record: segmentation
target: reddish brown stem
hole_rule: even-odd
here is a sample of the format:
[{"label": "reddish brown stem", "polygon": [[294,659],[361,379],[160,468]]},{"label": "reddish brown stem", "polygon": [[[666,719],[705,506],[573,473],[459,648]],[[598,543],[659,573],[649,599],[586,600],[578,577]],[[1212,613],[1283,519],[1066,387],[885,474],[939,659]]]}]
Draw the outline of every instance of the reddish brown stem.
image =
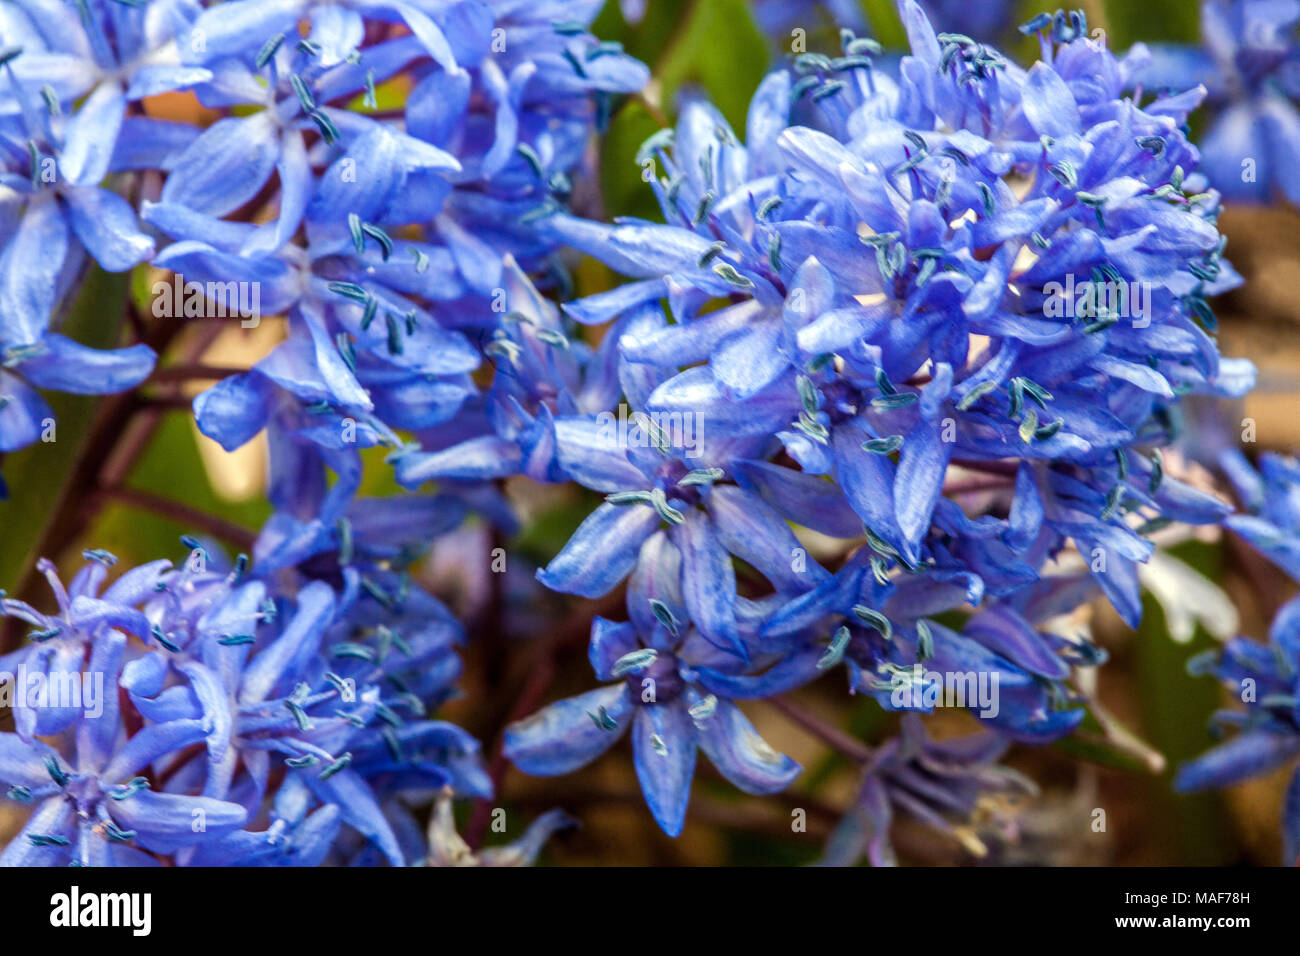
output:
[{"label": "reddish brown stem", "polygon": [[767,703],[782,713],[786,717],[806,731],[858,763],[866,763],[874,756],[871,748],[791,701],[781,697],[766,698]]},{"label": "reddish brown stem", "polygon": [[110,500],[151,512],[184,525],[193,530],[208,532],[246,552],[251,551],[256,538],[254,532],[242,526],[191,507],[180,502],[140,490],[118,486],[99,489],[99,494]]}]

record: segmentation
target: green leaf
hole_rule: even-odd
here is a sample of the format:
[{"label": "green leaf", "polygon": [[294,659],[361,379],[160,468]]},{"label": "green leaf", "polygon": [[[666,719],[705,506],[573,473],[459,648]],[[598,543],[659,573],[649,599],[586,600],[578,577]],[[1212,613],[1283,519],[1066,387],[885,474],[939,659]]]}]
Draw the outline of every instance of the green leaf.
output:
[{"label": "green leaf", "polygon": [[667,109],[673,105],[675,96],[683,87],[694,84],[701,86],[738,136],[743,137],[750,98],[768,70],[768,43],[752,18],[748,4],[742,0],[708,0],[695,4],[684,27],[655,69],[661,88],[661,100]]},{"label": "green leaf", "polygon": [[[1134,3],[1130,0],[1105,0],[1104,7],[1108,45],[1115,50],[1122,50],[1137,41],[1152,41],[1194,44],[1199,42],[1198,4],[1180,0],[1145,0],[1141,3]],[[1095,27],[1090,23],[1090,32]]]},{"label": "green leaf", "polygon": [[[642,143],[661,128],[645,106],[636,100],[628,100],[614,117],[606,133],[602,146],[600,177],[607,220],[619,216],[633,216],[657,221],[661,214],[651,186],[643,177],[643,167],[637,164],[635,156]],[[654,176],[663,176],[656,159],[650,171]]]},{"label": "green leaf", "polygon": [[685,22],[691,5],[689,0],[658,0],[647,4],[644,16],[639,24],[628,25],[622,15],[619,0],[609,0],[591,25],[590,32],[601,41],[622,42],[626,53],[652,66],[670,43],[675,32]]}]

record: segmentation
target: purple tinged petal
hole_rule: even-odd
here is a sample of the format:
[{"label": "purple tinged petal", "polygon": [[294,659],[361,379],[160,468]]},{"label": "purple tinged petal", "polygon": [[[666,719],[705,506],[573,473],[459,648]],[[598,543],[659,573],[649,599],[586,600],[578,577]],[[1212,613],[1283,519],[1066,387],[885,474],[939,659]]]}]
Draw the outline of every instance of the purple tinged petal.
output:
[{"label": "purple tinged petal", "polygon": [[1300,755],[1300,737],[1256,731],[1240,734],[1226,743],[1214,748],[1181,768],[1173,783],[1181,793],[1231,785],[1251,777],[1268,772]]},{"label": "purple tinged petal", "polygon": [[554,703],[528,718],[511,724],[505,731],[504,754],[520,769],[532,775],[549,776],[567,773],[585,765],[610,748],[623,735],[636,709],[623,682]]},{"label": "purple tinged petal", "polygon": [[227,215],[254,198],[268,180],[279,158],[280,146],[272,117],[266,112],[244,118],[231,117],[220,120],[202,133],[181,155],[167,179],[161,194],[161,202],[185,205],[197,212],[220,216]]},{"label": "purple tinged petal", "polygon": [[37,342],[49,324],[58,286],[58,280],[68,253],[69,229],[56,200],[40,199],[30,203],[0,258],[0,339],[9,347]]},{"label": "purple tinged petal", "polygon": [[774,750],[757,732],[748,719],[734,703],[719,700],[715,713],[697,723],[697,740],[699,746],[718,770],[736,787],[750,794],[771,794],[785,789],[801,771],[800,765],[789,757]]},{"label": "purple tinged petal", "polygon": [[63,195],[67,203],[71,226],[87,250],[104,269],[111,272],[123,272],[155,255],[155,246],[153,239],[139,230],[135,214],[128,202],[117,194],[93,186],[65,188]]},{"label": "purple tinged petal", "polygon": [[106,783],[123,782],[160,758],[202,740],[207,732],[205,722],[193,719],[184,719],[149,725],[132,736],[103,769],[99,777]]},{"label": "purple tinged petal", "polygon": [[537,572],[537,579],[553,590],[594,598],[606,594],[625,578],[635,565],[642,544],[658,527],[661,519],[655,509],[645,504],[618,505],[604,502],[583,522],[562,550],[546,567]]},{"label": "purple tinged petal", "polygon": [[636,773],[648,806],[654,818],[666,834],[674,837],[680,835],[685,819],[696,757],[695,729],[684,707],[656,704],[637,708],[632,732]]},{"label": "purple tinged petal", "polygon": [[93,349],[59,334],[52,333],[45,336],[41,352],[21,363],[19,370],[26,379],[38,387],[76,394],[107,394],[127,390],[142,382],[153,370],[156,360],[154,351],[144,344],[110,350]]},{"label": "purple tinged petal", "polygon": [[265,700],[289,675],[290,664],[316,651],[334,612],[335,596],[333,589],[323,581],[314,581],[299,591],[297,611],[280,636],[269,646],[256,655],[244,672],[239,693],[239,702],[243,705],[255,704]]},{"label": "purple tinged petal", "polygon": [[1068,86],[1052,67],[1039,61],[1029,70],[1022,88],[1022,106],[1027,120],[1036,133],[1059,138],[1080,134],[1081,130],[1078,106]]}]

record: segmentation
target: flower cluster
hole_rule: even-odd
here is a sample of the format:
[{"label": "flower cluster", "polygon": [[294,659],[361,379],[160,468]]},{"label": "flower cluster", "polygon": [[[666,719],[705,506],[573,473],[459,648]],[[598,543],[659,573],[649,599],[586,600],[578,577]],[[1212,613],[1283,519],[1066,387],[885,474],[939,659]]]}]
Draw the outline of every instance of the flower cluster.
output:
[{"label": "flower cluster", "polygon": [[[1277,158],[1300,143],[1293,105],[1295,3],[1206,3],[1206,35],[1228,83],[1205,86],[1204,64],[1171,50],[1112,52],[1079,12],[1042,14],[1020,27],[1040,53],[1026,69],[995,48],[1010,5],[898,0],[910,51],[887,56],[855,3],[757,5],[772,35],[826,12],[841,26],[838,50],[790,55],[754,91],[742,131],[690,88],[634,159],[663,216],[603,221],[592,146],[622,95],[653,116],[662,104],[645,65],[589,32],[598,0],[77,0],[13,0],[0,16],[0,455],[36,442],[54,421],[42,391],[113,394],[150,383],[166,337],[145,319],[214,315],[275,324],[275,345],[237,368],[197,365],[209,387],[188,392],[197,429],[228,451],[265,437],[271,516],[236,561],[191,536],[182,566],[158,560],[110,578],[114,556],[93,550],[69,584],[43,559],[55,610],[0,593],[0,616],[27,624],[26,642],[0,657],[15,730],[0,736],[0,792],[31,810],[0,864],[520,865],[569,819],[553,810],[510,845],[482,851],[457,834],[451,801],[494,796],[478,740],[436,714],[455,691],[467,627],[411,573],[415,561],[473,517],[484,537],[517,531],[518,480],[583,489],[584,520],[520,587],[516,623],[559,594],[603,600],[587,644],[598,688],[548,705],[500,730],[502,756],[530,775],[564,775],[630,738],[636,775],[654,820],[671,836],[684,830],[698,754],[741,791],[766,795],[788,788],[802,768],[766,742],[742,706],[779,699],[830,674],[901,718],[901,734],[875,747],[831,731],[862,774],[859,791],[823,861],[891,863],[890,822],[905,814],[983,850],[972,818],[1004,824],[1001,806],[1033,787],[998,762],[1011,743],[1050,744],[1082,724],[1091,700],[1077,674],[1106,656],[1063,622],[1099,593],[1130,626],[1141,617],[1139,570],[1167,524],[1217,525],[1231,510],[1162,457],[1179,439],[1183,396],[1240,397],[1255,381],[1251,363],[1219,355],[1211,298],[1239,283],[1217,223],[1222,195],[1238,193],[1239,136],[1288,196]],[[1183,772],[1187,787],[1218,783],[1299,754],[1291,605],[1275,624],[1274,653],[1234,640],[1215,673],[1264,690],[1240,737]],[[1264,486],[1229,459],[1252,513],[1226,521],[1300,579],[1293,464],[1266,459]],[[133,274],[136,344],[93,350],[62,323],[91,270]],[[589,256],[628,281],[576,298],[567,267]],[[966,709],[980,732],[934,740],[919,716],[942,706]],[[1209,95],[1234,97],[1199,151],[1188,138],[1188,115]],[[390,476],[401,491],[369,498]]]},{"label": "flower cluster", "polygon": [[[601,224],[560,212],[539,222],[543,232],[602,261],[636,281],[563,307],[575,323],[612,323],[618,380],[632,411],[562,414],[515,446],[461,445],[441,451],[420,473],[449,475],[462,461],[564,476],[606,496],[539,578],[548,588],[594,597],[628,579],[629,625],[595,627],[591,655],[598,677],[623,682],[555,705],[516,727],[506,750],[529,772],[563,773],[601,753],[630,724],[646,800],[665,831],[678,833],[697,745],[740,787],[757,791],[782,785],[794,767],[759,741],[728,701],[781,694],[844,662],[853,691],[873,694],[888,709],[930,710],[952,673],[985,674],[999,689],[999,707],[969,709],[1008,738],[1041,743],[1068,733],[1085,715],[1070,669],[1099,661],[1097,649],[1051,632],[1050,618],[1078,606],[1092,579],[1130,624],[1141,614],[1137,568],[1153,552],[1149,534],[1167,522],[1216,523],[1228,510],[1219,500],[1163,473],[1159,449],[1176,438],[1178,399],[1188,393],[1238,395],[1253,383],[1251,365],[1218,356],[1207,298],[1237,282],[1215,223],[1219,199],[1194,172],[1198,153],[1181,130],[1202,89],[1145,101],[1125,95],[1144,50],[1121,60],[1090,36],[1081,15],[1040,16],[1022,29],[1041,38],[1041,60],[1026,71],[967,35],[937,34],[917,4],[900,5],[912,48],[894,79],[872,67],[879,45],[845,31],[841,56],[806,53],[764,80],[750,106],[744,142],[708,102],[686,102],[675,130],[654,135],[637,158],[663,171],[653,184],[665,221]],[[836,540],[822,548],[840,567],[829,573],[790,529],[793,525]],[[1086,559],[1086,576],[1044,573],[1071,541]]]},{"label": "flower cluster", "polygon": [[114,558],[104,551],[87,552],[87,563],[66,589],[49,564],[43,564],[59,608],[48,615],[19,600],[3,598],[3,612],[32,626],[27,646],[1,659],[17,731],[0,735],[0,776],[10,798],[34,806],[28,823],[0,857],[4,864],[153,865],[162,857],[180,865],[314,864],[340,852],[340,827],[366,839],[356,856],[378,855],[395,865],[427,858],[429,850],[408,828],[404,800],[426,803],[445,788],[461,796],[489,796],[492,788],[478,758],[478,742],[456,726],[430,718],[460,672],[455,649],[462,628],[437,600],[413,587],[399,593],[349,567],[342,588],[312,579],[288,596],[249,572],[246,558],[226,568],[197,541],[181,568],[161,560],[128,571],[103,587]]},{"label": "flower cluster", "polygon": [[[272,515],[248,560],[227,572],[198,551],[200,569],[137,568],[99,595],[109,557],[98,552],[67,592],[46,563],[60,606],[53,617],[9,599],[4,610],[33,624],[31,645],[5,659],[11,673],[39,675],[42,687],[98,675],[112,704],[92,719],[65,705],[17,709],[3,775],[17,797],[40,805],[5,862],[127,862],[143,851],[187,863],[314,862],[343,853],[395,863],[428,857],[404,801],[425,805],[448,786],[459,797],[491,794],[473,739],[454,726],[428,719],[459,674],[460,623],[401,572],[432,539],[460,523],[471,503],[506,522],[500,503],[476,491],[358,501],[363,447],[404,447],[398,429],[436,447],[470,432],[493,433],[492,419],[514,396],[481,396],[470,374],[485,361],[516,361],[517,322],[504,306],[506,290],[564,287],[563,269],[534,221],[567,203],[591,136],[606,120],[612,95],[644,87],[645,67],[585,32],[598,3],[312,3],[301,0],[120,4],[90,0],[74,16],[39,2],[11,4],[0,23],[6,197],[0,275],[0,453],[32,443],[53,418],[36,387],[77,393],[124,391],[151,373],[156,356],[145,344],[98,353],[57,332],[56,317],[89,266],[124,272],[146,261],[209,299],[194,314],[221,307],[213,290],[255,289],[245,326],[284,314],[285,338],[248,372],[225,377],[193,403],[198,428],[230,450],[268,430]],[[157,118],[141,103],[180,90],[220,117],[207,126]],[[209,824],[190,835],[190,814],[200,810]]]}]

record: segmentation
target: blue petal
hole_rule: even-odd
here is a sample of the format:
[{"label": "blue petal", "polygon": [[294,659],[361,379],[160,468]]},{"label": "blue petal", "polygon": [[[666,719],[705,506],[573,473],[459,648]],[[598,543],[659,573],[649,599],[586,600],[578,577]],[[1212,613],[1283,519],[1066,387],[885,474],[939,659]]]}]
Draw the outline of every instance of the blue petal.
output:
[{"label": "blue petal", "polygon": [[177,751],[204,738],[206,731],[204,723],[198,720],[178,720],[165,723],[149,725],[132,736],[100,773],[101,779],[106,782],[118,782],[123,781],[167,754]]},{"label": "blue petal", "polygon": [[243,373],[228,377],[194,398],[193,407],[196,424],[204,435],[216,441],[227,451],[232,451],[248,442],[265,427],[269,416],[271,387],[265,378],[255,373]]},{"label": "blue petal", "polygon": [[408,489],[413,489],[430,480],[480,481],[507,477],[519,473],[523,456],[518,443],[492,435],[482,435],[435,452],[412,451],[403,454],[394,461],[394,474],[397,481]]},{"label": "blue petal", "polygon": [[[554,703],[535,714],[508,727],[504,737],[504,754],[525,773],[544,776],[564,774],[585,765],[610,748],[623,735],[635,709],[624,683],[618,683]],[[618,726],[607,729],[598,724],[603,709],[605,715]]]},{"label": "blue petal", "polygon": [[298,609],[284,631],[273,643],[256,655],[244,672],[238,699],[243,706],[264,701],[277,687],[294,676],[289,666],[315,652],[333,615],[335,604],[334,590],[323,581],[313,581],[298,593]]},{"label": "blue petal", "polygon": [[866,451],[861,447],[867,436],[858,429],[847,426],[838,426],[833,430],[832,439],[838,480],[853,509],[871,530],[900,551],[914,564],[917,557],[914,546],[904,546],[894,509],[894,464],[887,456]]},{"label": "blue petal", "polygon": [[1080,133],[1081,129],[1078,105],[1064,80],[1047,64],[1038,62],[1029,70],[1022,88],[1022,106],[1027,120],[1037,134],[1060,138]]},{"label": "blue petal", "polygon": [[737,481],[743,486],[750,487],[775,508],[795,523],[832,537],[855,538],[861,535],[862,523],[837,485],[818,476],[760,461],[740,460],[733,463]]},{"label": "blue petal", "polygon": [[202,59],[210,61],[228,57],[251,57],[268,38],[280,33],[296,33],[296,24],[303,6],[298,0],[243,0],[206,9],[196,19],[187,38],[183,38],[177,43],[182,50],[191,49],[202,55]]},{"label": "blue petal", "polygon": [[185,151],[177,161],[165,183],[160,198],[162,203],[178,203],[199,212],[217,216],[227,215],[254,198],[268,180],[279,158],[280,146],[270,114],[261,113],[245,118],[231,117],[220,120],[203,132]]},{"label": "blue petal", "polygon": [[105,82],[96,88],[69,121],[65,133],[64,145],[59,157],[59,171],[68,182],[75,186],[94,186],[101,182],[107,173],[126,108],[125,97],[116,82]]},{"label": "blue petal", "polygon": [[751,564],[780,589],[804,590],[816,586],[828,577],[827,572],[807,553],[781,516],[761,498],[735,486],[719,485],[711,490],[707,499],[708,510],[714,522],[719,540],[727,550]]},{"label": "blue petal", "polygon": [[40,436],[46,422],[54,420],[52,410],[40,395],[15,376],[0,371],[0,452],[14,451],[35,442]]},{"label": "blue petal", "polygon": [[771,794],[785,789],[801,771],[801,766],[789,757],[773,750],[754,728],[748,719],[734,703],[720,700],[714,713],[697,724],[697,740],[699,746],[718,770],[736,787],[750,794]]},{"label": "blue petal", "polygon": [[1227,786],[1270,771],[1300,755],[1300,737],[1257,731],[1240,734],[1229,741],[1207,752],[1181,768],[1174,781],[1175,788],[1183,793],[1209,788]]},{"label": "blue petal", "polygon": [[344,821],[377,845],[393,866],[404,866],[405,861],[396,836],[381,809],[369,784],[355,771],[344,769],[323,780],[309,771],[308,785],[323,800],[338,806]]},{"label": "blue petal", "polygon": [[672,528],[673,540],[682,555],[682,592],[690,620],[713,646],[733,652],[743,659],[748,659],[748,653],[738,635],[735,612],[736,582],[731,559],[718,537],[712,519],[702,511],[692,509],[686,513],[684,522]]},{"label": "blue petal", "polygon": [[36,343],[48,326],[58,288],[58,280],[68,253],[68,227],[57,202],[52,199],[40,199],[29,204],[16,230],[10,237],[0,261],[0,339],[9,347]]},{"label": "blue petal", "polygon": [[12,786],[41,787],[52,782],[45,761],[54,752],[41,741],[26,741],[15,733],[0,733],[0,783]]},{"label": "blue petal", "polygon": [[[143,845],[153,844],[162,849],[204,842],[222,830],[235,828],[247,822],[248,812],[238,804],[204,797],[155,792],[147,789],[125,799],[108,801],[108,808],[114,819],[126,829],[138,830],[137,841]],[[202,829],[195,827],[201,821]]]},{"label": "blue petal", "polygon": [[73,229],[87,250],[106,271],[122,272],[152,257],[155,252],[154,241],[139,230],[134,212],[126,200],[114,193],[91,186],[81,188],[67,187],[63,194],[68,205],[70,221]]},{"label": "blue petal", "polygon": [[[638,779],[652,816],[667,835],[676,837],[681,833],[689,800],[696,756],[695,730],[684,706],[655,704],[638,708],[633,727],[634,761]],[[652,737],[657,737],[661,746],[658,750]]]},{"label": "blue petal", "polygon": [[154,351],[143,344],[112,350],[101,350],[90,348],[58,334],[50,333],[43,339],[44,351],[21,363],[20,370],[26,379],[42,388],[78,394],[108,394],[123,391],[138,385],[152,372],[156,359]]},{"label": "blue petal", "polygon": [[653,507],[643,504],[619,505],[603,503],[582,523],[560,553],[546,567],[537,572],[537,579],[551,589],[587,597],[598,597],[607,593],[626,577],[635,564],[642,544],[658,527],[661,519]]},{"label": "blue petal", "polygon": [[911,554],[919,554],[920,544],[930,528],[934,508],[941,492],[953,444],[940,439],[938,424],[920,420],[907,434],[902,447],[893,489],[898,525]]}]

